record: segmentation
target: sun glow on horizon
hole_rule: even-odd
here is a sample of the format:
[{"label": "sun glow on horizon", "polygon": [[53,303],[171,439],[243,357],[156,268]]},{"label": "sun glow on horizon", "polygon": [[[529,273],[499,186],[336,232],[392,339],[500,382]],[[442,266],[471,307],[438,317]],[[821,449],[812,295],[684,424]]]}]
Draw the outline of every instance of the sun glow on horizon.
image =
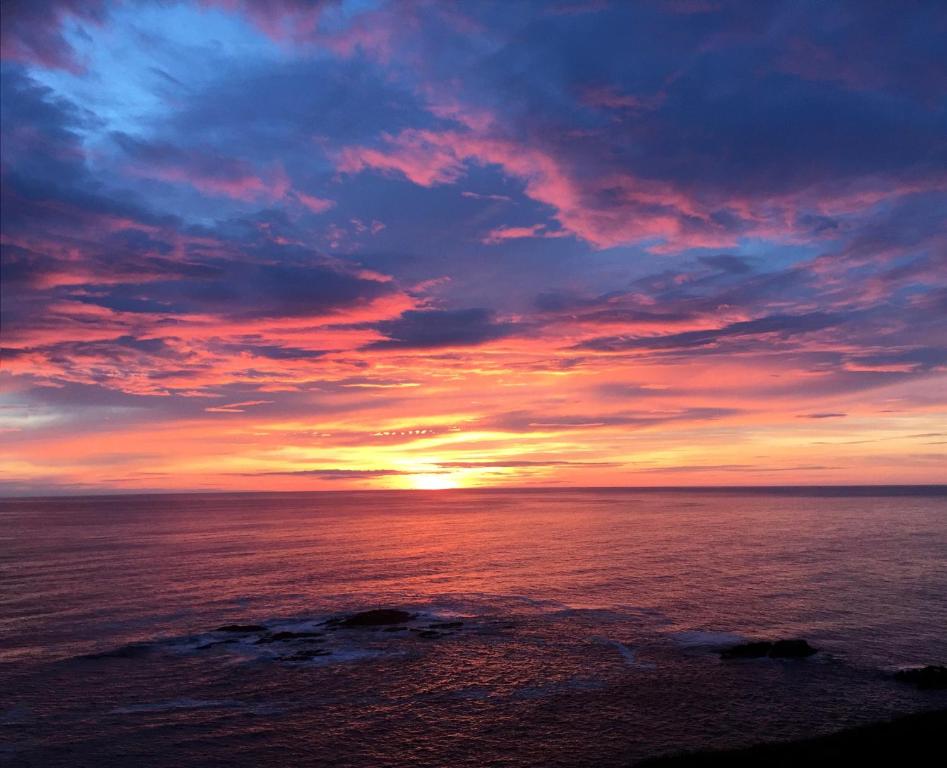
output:
[{"label": "sun glow on horizon", "polygon": [[416,490],[443,490],[461,487],[457,479],[449,474],[442,474],[426,473],[413,475],[408,478],[409,488]]}]

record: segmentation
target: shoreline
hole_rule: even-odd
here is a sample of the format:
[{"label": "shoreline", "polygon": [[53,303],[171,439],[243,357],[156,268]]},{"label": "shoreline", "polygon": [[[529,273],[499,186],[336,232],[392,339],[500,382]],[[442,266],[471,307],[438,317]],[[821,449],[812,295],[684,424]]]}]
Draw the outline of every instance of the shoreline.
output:
[{"label": "shoreline", "polygon": [[918,765],[942,747],[944,733],[947,728],[947,709],[941,708],[900,716],[890,720],[858,726],[821,736],[782,742],[766,742],[742,748],[688,752],[647,758],[634,764],[635,768],[715,768],[719,766],[747,767],[764,765],[779,768],[803,767],[814,768],[852,764],[857,760],[863,764]]}]

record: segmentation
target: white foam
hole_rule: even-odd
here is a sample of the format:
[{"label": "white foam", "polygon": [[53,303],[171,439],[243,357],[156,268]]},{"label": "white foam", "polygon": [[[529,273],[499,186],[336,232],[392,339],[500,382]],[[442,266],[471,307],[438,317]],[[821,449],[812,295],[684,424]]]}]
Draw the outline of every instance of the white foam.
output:
[{"label": "white foam", "polygon": [[656,665],[651,662],[643,662],[638,660],[638,649],[621,642],[604,638],[596,638],[597,640],[617,649],[626,665],[633,668],[644,669],[655,669]]}]

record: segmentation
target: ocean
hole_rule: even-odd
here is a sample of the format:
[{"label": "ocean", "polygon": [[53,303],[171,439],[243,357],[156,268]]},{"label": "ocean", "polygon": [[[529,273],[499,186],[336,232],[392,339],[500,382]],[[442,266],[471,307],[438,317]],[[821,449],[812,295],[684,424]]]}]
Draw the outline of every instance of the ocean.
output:
[{"label": "ocean", "polygon": [[[947,692],[916,690],[891,676],[898,668],[947,662],[947,488],[491,490],[105,496],[0,500],[0,763],[19,766],[628,766],[646,756],[814,735],[947,704]],[[804,638],[820,651],[809,659],[722,660],[720,649],[748,639]],[[374,627],[348,626],[344,618],[376,607],[407,611],[410,621]]]}]

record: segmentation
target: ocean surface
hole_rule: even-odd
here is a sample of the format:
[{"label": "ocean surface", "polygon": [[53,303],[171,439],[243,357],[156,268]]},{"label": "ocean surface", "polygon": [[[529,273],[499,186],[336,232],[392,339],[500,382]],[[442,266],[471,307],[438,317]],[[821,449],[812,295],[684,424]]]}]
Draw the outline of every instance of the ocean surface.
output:
[{"label": "ocean surface", "polygon": [[[169,495],[0,500],[0,763],[27,766],[629,766],[640,758],[673,752],[807,736],[947,704],[947,693],[916,690],[890,677],[900,667],[947,662],[947,489],[865,489],[484,491]],[[821,652],[805,660],[720,660],[719,648],[746,639],[805,638]],[[378,607],[406,609],[416,617],[402,626],[352,629],[331,620]],[[216,631],[235,623],[250,629]]]}]

